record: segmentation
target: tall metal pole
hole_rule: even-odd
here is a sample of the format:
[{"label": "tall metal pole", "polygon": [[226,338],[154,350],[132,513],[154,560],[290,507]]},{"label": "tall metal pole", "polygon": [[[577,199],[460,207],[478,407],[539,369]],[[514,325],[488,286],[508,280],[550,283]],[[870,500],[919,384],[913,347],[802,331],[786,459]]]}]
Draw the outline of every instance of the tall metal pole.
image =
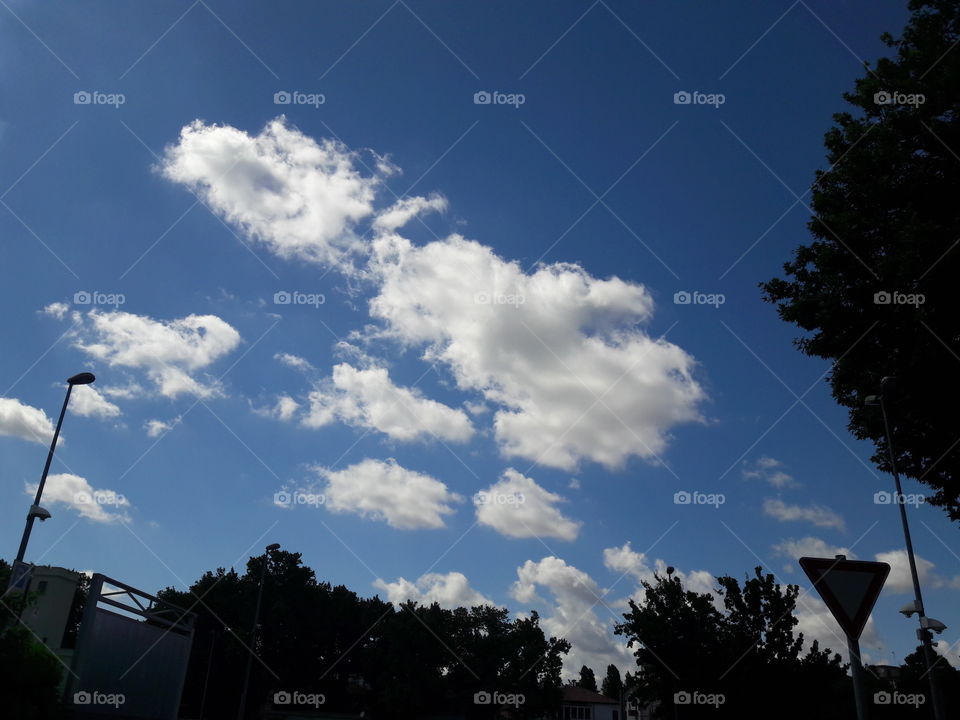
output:
[{"label": "tall metal pole", "polygon": [[[34,501],[34,505],[39,505],[62,425],[72,390],[73,384],[68,382],[68,386],[66,394],[53,437]],[[17,564],[23,560],[36,516],[29,512],[16,559]]]},{"label": "tall metal pole", "polygon": [[884,378],[881,383],[880,404],[887,441],[889,459],[896,489],[896,501],[899,509],[915,597],[915,607],[921,624],[917,634],[922,646],[928,675],[935,720],[946,720],[935,676],[935,662],[931,641],[931,633],[926,627],[926,618],[911,537],[909,529],[901,483],[895,460],[895,455],[885,403],[886,387],[890,378]]},{"label": "tall metal pole", "polygon": [[865,690],[863,680],[863,670],[861,661],[859,644],[857,638],[847,635],[848,650],[850,661],[851,675],[853,683],[857,716],[858,720],[866,720],[869,716],[869,707],[867,703]]},{"label": "tall metal pole", "polygon": [[268,560],[268,551],[263,554],[263,562],[255,609],[253,626],[251,633],[251,645],[248,658],[238,714],[238,720],[243,720],[244,716],[253,657],[260,610],[264,583]]}]

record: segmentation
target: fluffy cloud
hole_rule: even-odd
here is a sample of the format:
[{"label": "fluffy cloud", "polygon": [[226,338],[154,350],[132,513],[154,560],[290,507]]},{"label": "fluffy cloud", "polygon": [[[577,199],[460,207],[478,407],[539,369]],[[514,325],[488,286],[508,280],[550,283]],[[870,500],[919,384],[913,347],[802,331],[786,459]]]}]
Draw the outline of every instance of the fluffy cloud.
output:
[{"label": "fluffy cloud", "polygon": [[[898,593],[909,593],[913,591],[912,579],[909,566],[909,560],[905,549],[900,549],[875,554],[876,561],[887,563],[892,567],[883,589]],[[940,588],[945,587],[960,589],[960,575],[950,579],[939,574],[934,571],[935,565],[930,561],[916,554],[915,559],[919,581],[922,587]]]},{"label": "fluffy cloud", "polygon": [[947,640],[938,640],[934,646],[935,651],[945,658],[950,665],[956,669],[960,669],[960,653],[958,653],[958,646],[955,644],[951,645]]},{"label": "fluffy cloud", "polygon": [[48,445],[52,439],[54,431],[53,424],[43,410],[27,405],[14,398],[0,398],[0,435],[7,435]]},{"label": "fluffy cloud", "polygon": [[849,548],[830,545],[819,538],[809,536],[798,539],[789,538],[773,546],[775,554],[797,560],[801,557],[812,557],[831,558],[839,554],[845,555],[848,559],[853,560],[858,557]]},{"label": "fluffy cloud", "polygon": [[[680,423],[703,420],[698,408],[706,394],[693,376],[696,361],[677,345],[651,336],[641,327],[653,317],[653,299],[643,286],[616,278],[596,279],[576,264],[558,263],[528,271],[495,255],[491,248],[456,235],[418,247],[393,232],[419,213],[444,210],[447,201],[440,195],[402,199],[382,210],[375,209],[375,192],[383,176],[395,170],[382,161],[368,176],[357,171],[358,156],[335,141],[315,141],[287,125],[281,116],[255,136],[231,127],[192,122],[166,152],[162,167],[165,177],[198,191],[215,211],[280,257],[316,261],[362,277],[377,288],[369,312],[382,326],[358,336],[386,335],[451,369],[459,388],[479,394],[496,409],[492,425],[503,456],[521,457],[556,468],[573,469],[583,459],[618,468],[634,455],[652,462],[666,449],[671,429]],[[362,390],[396,395],[401,391],[366,373],[382,372],[374,368],[362,372],[341,364],[341,375]],[[455,420],[452,432],[457,439],[469,438],[469,420],[440,405],[419,406],[430,414],[427,425],[441,416]],[[327,392],[320,392],[308,422],[321,425],[340,415],[341,407],[330,408]],[[369,403],[360,402],[346,421],[383,429],[371,415]],[[391,436],[406,432],[403,421],[383,420]],[[361,242],[357,232],[362,222],[375,234],[372,243]],[[359,386],[375,380],[380,386],[371,390]]]},{"label": "fluffy cloud", "polygon": [[351,256],[361,248],[354,227],[357,222],[372,215],[375,190],[380,181],[379,176],[363,176],[357,169],[358,156],[339,143],[331,140],[316,141],[288,125],[282,116],[269,122],[259,134],[253,135],[229,126],[208,125],[198,120],[182,129],[178,142],[166,149],[161,168],[164,177],[193,189],[216,212],[277,255],[287,259],[299,259],[347,268]]},{"label": "fluffy cloud", "polygon": [[202,397],[214,395],[219,391],[216,382],[200,379],[194,374],[208,367],[218,359],[234,350],[242,342],[239,333],[219,317],[211,315],[193,315],[169,321],[155,320],[149,317],[116,311],[105,313],[94,310],[88,313],[88,322],[77,332],[79,336],[76,346],[91,356],[114,366],[143,369],[162,395],[170,397],[186,394]]},{"label": "fluffy cloud", "polygon": [[181,421],[181,417],[178,416],[169,421],[164,421],[157,419],[152,419],[145,422],[144,429],[148,437],[153,438],[159,437],[170,430]]},{"label": "fluffy cloud", "polygon": [[[62,504],[70,507],[89,520],[100,523],[108,523],[120,521],[129,522],[129,516],[123,511],[131,505],[124,496],[108,489],[94,489],[85,478],[68,473],[48,475],[46,482],[42,501],[46,504]],[[37,483],[25,485],[26,494],[35,495],[37,488]]]},{"label": "fluffy cloud", "polygon": [[120,408],[108,400],[95,389],[89,385],[79,385],[74,387],[71,393],[70,408],[71,412],[83,416],[92,416],[102,418],[118,417],[121,413]]},{"label": "fluffy cloud", "polygon": [[336,419],[351,425],[378,430],[394,440],[407,441],[436,437],[446,441],[463,442],[470,439],[475,430],[465,412],[426,398],[418,391],[397,386],[391,381],[385,368],[358,369],[347,363],[340,363],[333,368],[332,376],[309,394],[309,410],[301,423],[309,427],[323,427]]},{"label": "fluffy cloud", "polygon": [[303,357],[288,353],[278,353],[273,356],[277,360],[288,367],[303,371],[310,371],[314,369],[313,365]]},{"label": "fluffy cloud", "polygon": [[779,489],[800,486],[792,477],[782,469],[783,465],[780,461],[768,456],[762,456],[751,465],[745,465],[742,474],[745,479],[761,479]]},{"label": "fluffy cloud", "polygon": [[385,461],[367,459],[342,470],[334,471],[324,468],[316,469],[328,481],[323,491],[327,508],[334,512],[348,512],[378,520],[384,520],[392,527],[400,529],[439,528],[445,526],[443,516],[455,512],[451,504],[463,499],[449,490],[443,483],[427,475],[403,468],[392,459]]},{"label": "fluffy cloud", "polygon": [[389,601],[395,605],[410,600],[425,605],[429,605],[435,602],[445,609],[454,609],[460,607],[472,607],[478,605],[495,605],[491,600],[470,586],[469,582],[465,575],[459,572],[450,572],[445,574],[435,573],[427,573],[412,583],[401,576],[394,582],[387,582],[379,578],[372,584],[385,592]]},{"label": "fluffy cloud", "polygon": [[564,540],[575,540],[582,523],[571,520],[563,515],[556,505],[566,499],[544,489],[533,480],[509,467],[502,475],[500,480],[473,497],[478,524],[489,526],[505,536],[516,538],[552,537]]},{"label": "fluffy cloud", "polygon": [[[529,560],[517,569],[518,580],[511,586],[510,594],[515,600],[526,605],[547,606],[541,622],[546,636],[562,637],[570,641],[572,648],[564,660],[564,675],[573,676],[583,664],[595,668],[604,668],[610,664],[630,667],[636,662],[623,641],[612,634],[612,626],[615,616],[602,600],[604,593],[588,574],[554,556],[548,556],[537,562]],[[537,593],[540,588],[548,592],[552,599],[546,601]],[[595,612],[599,608],[603,610],[605,616],[602,621]]]},{"label": "fluffy cloud", "polygon": [[842,530],[846,527],[843,518],[836,512],[826,507],[814,504],[806,506],[794,505],[789,505],[778,499],[768,498],[763,502],[763,511],[765,515],[772,517],[782,522],[799,521],[809,522],[819,527],[830,527]]},{"label": "fluffy cloud", "polygon": [[460,388],[478,391],[490,402],[501,406],[493,418],[496,437],[505,457],[522,457],[553,467],[573,469],[582,457],[616,468],[633,455],[652,460],[666,448],[668,430],[677,423],[699,420],[698,404],[705,394],[692,375],[694,360],[678,346],[646,335],[638,326],[652,316],[653,301],[644,287],[614,278],[599,281],[574,264],[553,264],[527,274],[517,263],[501,260],[490,248],[455,235],[418,248],[396,235],[375,240],[372,266],[381,288],[370,304],[371,315],[385,323],[384,334],[409,345],[426,346],[425,360],[442,362],[451,369]]},{"label": "fluffy cloud", "polygon": [[41,311],[44,314],[48,315],[57,319],[62,320],[70,310],[70,306],[68,304],[60,302],[54,302],[44,307]]},{"label": "fluffy cloud", "polygon": [[[646,553],[639,553],[631,549],[631,543],[627,542],[623,546],[603,549],[604,566],[612,571],[631,576],[638,585],[633,597],[642,602],[645,592],[640,583],[644,582],[653,583],[655,574],[666,576],[667,565],[665,561],[659,558],[650,566]],[[686,573],[675,569],[672,574],[679,578],[684,587],[688,590],[700,593],[714,593],[717,585],[716,580],[710,572],[703,570],[697,570]]]},{"label": "fluffy cloud", "polygon": [[407,224],[410,220],[419,215],[429,211],[444,212],[448,206],[445,198],[437,194],[433,194],[429,198],[419,197],[401,198],[386,210],[378,214],[373,223],[373,228],[378,232],[389,232],[397,229]]}]

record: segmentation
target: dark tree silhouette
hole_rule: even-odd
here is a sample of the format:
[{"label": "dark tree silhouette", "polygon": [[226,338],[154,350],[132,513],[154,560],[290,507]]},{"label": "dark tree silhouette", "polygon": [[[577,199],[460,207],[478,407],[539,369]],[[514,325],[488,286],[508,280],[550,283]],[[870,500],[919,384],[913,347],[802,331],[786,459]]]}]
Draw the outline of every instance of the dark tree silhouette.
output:
[{"label": "dark tree silhouette", "polygon": [[601,686],[601,694],[609,698],[619,701],[624,687],[624,683],[618,669],[615,664],[610,664],[607,668],[606,674]]},{"label": "dark tree silhouette", "polygon": [[765,300],[775,304],[781,318],[806,332],[794,342],[803,353],[833,361],[829,379],[834,399],[848,409],[849,429],[857,438],[873,440],[877,449],[873,460],[883,471],[890,471],[883,421],[878,408],[865,405],[865,397],[879,392],[883,376],[896,376],[898,391],[889,408],[898,470],[935,490],[930,501],[943,507],[953,520],[960,520],[960,451],[954,423],[944,421],[945,410],[960,404],[960,383],[956,382],[960,344],[960,329],[955,280],[960,270],[960,105],[960,54],[954,47],[960,39],[960,5],[954,0],[911,0],[912,15],[899,40],[885,34],[883,39],[896,55],[878,60],[844,97],[855,110],[834,115],[835,125],[825,136],[829,169],[818,171],[812,187],[810,231],[814,242],[798,248],[784,267],[785,276],[761,284]]},{"label": "dark tree silhouette", "polygon": [[206,718],[236,718],[248,647],[257,652],[250,683],[249,709],[271,706],[275,692],[322,696],[324,712],[365,714],[365,718],[411,718],[429,715],[461,715],[471,718],[493,718],[504,708],[475,702],[478,693],[523,696],[524,701],[510,713],[518,719],[547,717],[557,713],[561,696],[561,665],[571,645],[565,640],[545,637],[535,611],[527,618],[510,620],[506,609],[483,606],[451,610],[409,602],[397,607],[378,598],[361,598],[347,588],[318,581],[299,553],[276,551],[268,557],[258,634],[252,638],[250,632],[263,557],[251,558],[243,575],[222,569],[206,573],[186,592],[168,588],[157,595],[198,613],[197,629],[184,693],[183,714],[196,717],[202,704]]},{"label": "dark tree silhouette", "polygon": [[584,664],[579,671],[579,678],[576,683],[580,687],[597,692],[598,690],[595,674],[593,670]]},{"label": "dark tree silhouette", "polygon": [[[642,605],[631,600],[623,622],[616,625],[616,633],[625,636],[637,659],[638,670],[632,678],[631,694],[643,704],[659,703],[659,717],[672,719],[676,708],[686,717],[749,717],[759,708],[778,718],[808,718],[814,715],[822,720],[849,718],[853,713],[852,691],[839,656],[822,650],[815,641],[806,655],[802,653],[803,635],[793,635],[797,620],[794,615],[799,589],[796,585],[780,586],[757,566],[754,577],[741,583],[731,577],[719,577],[716,595],[685,590],[677,576],[655,576],[654,583],[644,582],[645,600]],[[697,694],[699,703],[684,704],[683,700]],[[817,686],[815,695],[802,689]]]}]

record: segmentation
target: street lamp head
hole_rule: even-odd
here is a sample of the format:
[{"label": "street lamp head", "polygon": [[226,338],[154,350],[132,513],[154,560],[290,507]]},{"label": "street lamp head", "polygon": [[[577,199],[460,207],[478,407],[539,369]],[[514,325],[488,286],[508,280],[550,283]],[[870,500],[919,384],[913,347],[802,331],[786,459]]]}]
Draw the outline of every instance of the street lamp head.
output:
[{"label": "street lamp head", "polygon": [[278,550],[281,547],[279,543],[274,543],[267,546],[265,547],[266,551],[271,552]]},{"label": "street lamp head", "polygon": [[89,372],[82,372],[71,377],[66,381],[71,385],[84,385],[93,383],[95,380],[95,376]]},{"label": "street lamp head", "polygon": [[948,627],[943,623],[935,618],[925,617],[921,622],[921,627],[935,632],[940,635]]},{"label": "street lamp head", "polygon": [[51,517],[50,512],[44,508],[36,504],[30,506],[28,513],[28,518],[32,517],[40,519],[42,522]]},{"label": "street lamp head", "polygon": [[876,395],[869,395],[864,398],[864,405],[869,406],[876,406],[880,405],[880,396]]}]

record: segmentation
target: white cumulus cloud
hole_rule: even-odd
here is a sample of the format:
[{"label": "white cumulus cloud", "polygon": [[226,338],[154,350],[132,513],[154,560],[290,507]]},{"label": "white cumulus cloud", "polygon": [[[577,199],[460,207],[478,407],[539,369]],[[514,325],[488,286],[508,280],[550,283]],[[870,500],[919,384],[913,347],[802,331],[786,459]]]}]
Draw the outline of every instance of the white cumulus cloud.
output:
[{"label": "white cumulus cloud", "polygon": [[335,471],[324,468],[316,468],[320,475],[327,480],[323,491],[326,507],[333,512],[355,513],[363,517],[386,521],[391,527],[402,529],[440,528],[445,526],[443,516],[454,513],[453,503],[462,501],[461,497],[449,491],[444,483],[428,475],[404,468],[391,459],[385,461],[367,459],[341,470]]},{"label": "white cumulus cloud", "polygon": [[395,230],[407,224],[410,220],[419,215],[429,211],[444,212],[448,206],[445,198],[438,194],[434,194],[427,198],[418,196],[399,199],[390,207],[378,214],[373,223],[374,229],[380,232],[387,232]]},{"label": "white cumulus cloud", "polygon": [[[623,546],[606,548],[603,552],[604,566],[613,571],[631,576],[638,585],[633,595],[641,603],[645,592],[641,582],[655,583],[655,573],[665,578],[668,565],[663,559],[658,558],[651,564],[646,554],[634,551],[628,541]],[[715,577],[707,570],[697,570],[686,572],[674,568],[673,576],[679,578],[686,589],[698,593],[714,593],[717,586]]]},{"label": "white cumulus cloud", "polygon": [[389,601],[396,605],[408,600],[412,600],[423,605],[430,605],[435,602],[445,609],[454,609],[460,607],[471,607],[479,605],[495,605],[491,600],[475,589],[471,587],[467,578],[463,573],[454,571],[445,574],[437,573],[426,573],[413,582],[401,577],[391,583],[379,578],[372,584],[385,592]]},{"label": "white cumulus cloud", "polygon": [[161,167],[164,176],[197,192],[212,209],[279,257],[304,260],[346,268],[352,255],[360,249],[360,242],[354,229],[357,222],[372,215],[375,190],[380,181],[379,176],[364,176],[357,168],[357,155],[338,142],[326,139],[318,142],[290,126],[282,116],[269,122],[259,134],[253,135],[233,127],[210,124],[197,120],[182,129],[178,141],[166,149]]},{"label": "white cumulus cloud", "polygon": [[49,445],[53,437],[54,427],[52,422],[43,410],[25,404],[14,398],[0,398],[0,435],[5,435]]},{"label": "white cumulus cloud", "polygon": [[239,333],[221,318],[213,315],[190,315],[182,318],[166,321],[129,313],[116,311],[106,313],[93,310],[87,314],[87,322],[78,332],[77,347],[91,356],[107,363],[111,366],[142,369],[163,396],[171,397],[186,394],[202,397],[208,397],[219,393],[218,382],[198,376],[198,372],[207,368],[221,357],[233,351],[242,342]]},{"label": "white cumulus cloud", "polygon": [[[517,571],[518,580],[510,587],[510,596],[523,605],[540,605],[544,610],[541,624],[547,636],[561,637],[569,640],[573,648],[564,659],[564,674],[568,677],[577,673],[583,664],[598,670],[614,663],[619,667],[633,667],[635,660],[622,639],[613,635],[613,622],[619,618],[604,602],[604,592],[588,574],[554,556],[548,556],[537,562],[528,559]],[[540,591],[546,591],[547,599],[541,597]]]},{"label": "white cumulus cloud", "polygon": [[505,536],[514,538],[549,537],[572,541],[577,537],[582,523],[571,520],[562,514],[556,505],[566,500],[562,496],[545,490],[532,479],[523,475],[512,468],[508,468],[502,475],[500,480],[474,496],[474,501],[478,523],[492,528]]},{"label": "white cumulus cloud", "polygon": [[[125,510],[131,507],[129,501],[122,495],[113,490],[93,488],[85,478],[70,473],[48,474],[42,500],[43,504],[59,504],[71,507],[84,517],[97,523],[108,523],[120,521],[129,522],[129,517]],[[30,495],[35,495],[38,484],[25,484],[25,491]]]},{"label": "white cumulus cloud", "polygon": [[309,427],[322,427],[336,420],[355,426],[377,430],[398,441],[410,441],[435,437],[446,441],[463,442],[472,438],[474,429],[466,413],[425,397],[418,390],[399,387],[392,382],[385,368],[375,367],[358,369],[347,363],[340,363],[333,368],[332,376],[322,383],[309,394],[309,410],[301,423]]},{"label": "white cumulus cloud", "polygon": [[744,466],[742,473],[745,479],[761,479],[776,488],[798,487],[799,483],[789,474],[783,470],[783,463],[769,456],[762,456],[753,463]]},{"label": "white cumulus cloud", "polygon": [[778,499],[768,498],[763,502],[763,513],[782,522],[803,521],[811,523],[819,527],[830,527],[840,530],[846,528],[842,516],[827,507],[815,504],[804,506],[787,504]]},{"label": "white cumulus cloud", "polygon": [[583,457],[610,467],[619,467],[632,455],[653,461],[666,448],[669,429],[678,423],[701,420],[697,406],[706,395],[693,377],[694,360],[677,345],[647,335],[639,326],[652,316],[653,300],[644,287],[615,278],[597,280],[577,265],[560,263],[525,272],[517,263],[502,260],[488,247],[456,235],[418,247],[395,235],[376,239],[373,267],[380,289],[370,304],[371,315],[385,323],[384,333],[409,345],[425,347],[424,359],[448,365],[461,389],[480,391],[488,401],[500,406],[494,417],[495,434],[504,456],[525,458],[554,467],[572,470]]},{"label": "white cumulus cloud", "polygon": [[90,385],[78,385],[72,389],[69,407],[71,412],[83,416],[91,416],[101,418],[118,417],[121,413],[120,408],[108,400]]},{"label": "white cumulus cloud", "polygon": [[774,553],[781,556],[797,560],[801,557],[809,557],[832,558],[839,554],[844,555],[851,561],[857,558],[856,554],[846,547],[831,545],[818,537],[809,536],[798,539],[788,538],[773,546]]},{"label": "white cumulus cloud", "polygon": [[[876,561],[888,563],[891,567],[884,589],[897,593],[906,593],[913,592],[912,578],[909,566],[909,560],[905,549],[899,549],[875,554]],[[915,553],[914,557],[919,581],[922,587],[942,588],[943,587],[960,588],[960,575],[950,579],[934,572],[935,564]]]}]

